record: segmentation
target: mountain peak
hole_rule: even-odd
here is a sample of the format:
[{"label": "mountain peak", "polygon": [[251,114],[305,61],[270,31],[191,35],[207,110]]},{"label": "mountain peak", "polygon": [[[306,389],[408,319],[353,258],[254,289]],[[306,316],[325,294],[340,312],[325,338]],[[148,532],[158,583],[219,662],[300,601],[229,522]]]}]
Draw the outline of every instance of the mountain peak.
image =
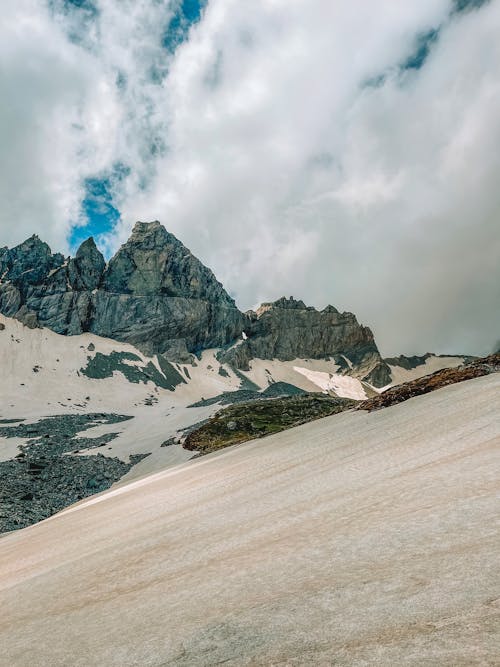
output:
[{"label": "mountain peak", "polygon": [[62,334],[78,334],[86,331],[134,345],[147,354],[165,354],[171,361],[190,361],[191,355],[207,348],[227,348],[219,354],[237,369],[248,371],[252,358],[291,361],[298,358],[333,359],[343,369],[378,386],[388,383],[389,368],[381,359],[370,329],[359,324],[352,313],[340,313],[331,305],[320,311],[293,297],[282,297],[273,302],[265,303],[255,313],[243,314],[212,272],[158,221],[147,222],[137,221],[129,238],[119,249],[107,265],[92,236],[82,243],[74,257],[65,261],[63,255],[53,255],[48,245],[34,236],[16,248],[0,253],[0,313],[39,324]]},{"label": "mountain peak", "polygon": [[68,277],[73,290],[78,291],[93,290],[98,288],[101,282],[106,263],[102,254],[98,249],[96,245],[93,237],[89,237],[79,247],[74,258],[69,261],[68,268]]},{"label": "mountain peak", "polygon": [[137,221],[134,225],[130,236],[127,242],[137,242],[142,239],[153,237],[157,238],[158,241],[167,240],[171,235],[159,221],[153,221],[149,222]]},{"label": "mountain peak", "polygon": [[98,249],[93,236],[91,236],[82,242],[76,252],[75,257],[80,256],[78,255],[85,254],[93,249],[98,250]]},{"label": "mountain peak", "polygon": [[143,233],[148,233],[160,229],[166,231],[166,228],[157,220],[152,221],[137,221],[134,225],[132,229],[132,235]]},{"label": "mountain peak", "polygon": [[244,327],[245,318],[211,271],[157,221],[136,223],[131,234],[107,265],[92,236],[81,244],[74,257],[65,262],[62,255],[52,254],[48,245],[33,236],[18,247],[0,252],[0,299],[0,313],[21,318],[28,311],[34,321],[59,333],[69,335],[87,331],[133,344],[150,354],[175,352],[189,361],[189,354],[205,348],[223,346],[237,339]]}]

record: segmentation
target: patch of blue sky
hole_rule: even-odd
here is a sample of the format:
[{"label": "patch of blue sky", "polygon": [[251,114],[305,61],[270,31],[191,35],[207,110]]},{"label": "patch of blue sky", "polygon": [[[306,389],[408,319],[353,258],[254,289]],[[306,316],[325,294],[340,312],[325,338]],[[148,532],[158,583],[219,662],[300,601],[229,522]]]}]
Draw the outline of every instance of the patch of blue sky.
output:
[{"label": "patch of blue sky", "polygon": [[163,47],[172,54],[177,47],[187,39],[191,26],[195,24],[201,20],[204,8],[209,0],[178,0],[175,12],[165,31],[162,41]]},{"label": "patch of blue sky", "polygon": [[400,67],[401,71],[414,69],[417,70],[423,67],[430,53],[433,46],[438,40],[440,29],[432,29],[417,36],[416,47],[413,52]]},{"label": "patch of blue sky", "polygon": [[69,239],[70,248],[73,253],[82,242],[91,236],[97,238],[112,231],[120,218],[120,213],[113,200],[113,184],[128,176],[129,170],[125,165],[115,165],[111,173],[97,177],[87,178],[84,183],[85,193],[81,206],[81,214],[85,224],[72,227]]},{"label": "patch of blue sky", "polygon": [[56,15],[60,15],[64,17],[64,27],[69,40],[79,45],[87,48],[91,48],[93,31],[99,16],[99,8],[96,0],[47,0],[49,9]]},{"label": "patch of blue sky", "polygon": [[420,70],[425,64],[433,48],[439,37],[441,26],[417,35],[414,43],[414,47],[409,56],[400,64],[367,80],[363,83],[363,87],[370,88],[378,88],[383,86],[389,77],[397,75],[401,76],[408,72]]},{"label": "patch of blue sky", "polygon": [[51,11],[57,14],[61,14],[68,18],[73,18],[77,20],[76,22],[83,29],[86,22],[95,20],[99,15],[99,8],[97,3],[93,0],[48,0],[48,5]]},{"label": "patch of blue sky", "polygon": [[454,0],[454,6],[455,4],[454,12],[458,13],[472,10],[481,8],[484,5],[490,2],[490,0]]},{"label": "patch of blue sky", "polygon": [[441,31],[453,16],[467,12],[478,10],[485,5],[489,4],[492,0],[454,0],[453,4],[453,8],[449,17],[444,23],[436,27],[416,36],[416,40],[414,49],[406,59],[397,66],[370,78],[363,83],[363,87],[370,88],[377,88],[382,87],[390,76],[398,75],[404,75],[406,72],[417,71],[423,68],[440,36]]}]

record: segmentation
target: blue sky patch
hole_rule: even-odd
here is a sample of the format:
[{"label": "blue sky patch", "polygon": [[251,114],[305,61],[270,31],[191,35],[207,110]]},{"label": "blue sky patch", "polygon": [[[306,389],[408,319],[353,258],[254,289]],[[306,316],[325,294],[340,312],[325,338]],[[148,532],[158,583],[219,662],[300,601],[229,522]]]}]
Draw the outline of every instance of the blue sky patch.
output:
[{"label": "blue sky patch", "polygon": [[111,174],[100,177],[87,178],[84,183],[85,195],[82,204],[82,213],[87,222],[84,226],[73,227],[69,240],[71,251],[74,252],[84,240],[91,236],[97,237],[112,231],[114,227],[120,218],[120,213],[113,201],[112,188],[114,182],[122,180],[131,172],[125,165],[115,165]]},{"label": "blue sky patch", "polygon": [[454,11],[457,13],[481,8],[484,5],[490,2],[490,0],[454,0],[455,7]]},{"label": "blue sky patch", "polygon": [[207,3],[207,0],[181,0],[178,5],[177,11],[166,29],[162,42],[165,49],[173,53],[180,44],[185,41],[188,35],[190,27],[201,20],[203,10]]},{"label": "blue sky patch", "polygon": [[402,65],[401,68],[403,71],[412,69],[417,70],[421,68],[425,63],[429,55],[433,45],[436,43],[439,35],[439,29],[433,29],[418,36],[415,50]]}]

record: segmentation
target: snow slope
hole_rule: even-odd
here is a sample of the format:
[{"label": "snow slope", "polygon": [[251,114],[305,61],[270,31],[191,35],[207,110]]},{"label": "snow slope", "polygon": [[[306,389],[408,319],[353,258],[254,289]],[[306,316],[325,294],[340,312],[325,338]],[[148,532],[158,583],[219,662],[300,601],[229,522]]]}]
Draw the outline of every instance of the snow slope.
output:
[{"label": "snow slope", "polygon": [[397,366],[389,364],[391,371],[392,381],[390,387],[417,379],[446,368],[454,368],[459,366],[464,362],[464,357],[452,356],[437,356],[431,355],[424,363],[410,370]]},{"label": "snow slope", "polygon": [[[129,477],[150,472],[190,458],[194,455],[178,446],[160,447],[165,440],[193,424],[209,417],[218,407],[186,408],[190,403],[239,388],[240,380],[229,368],[226,377],[220,376],[215,370],[219,365],[214,358],[215,351],[207,350],[196,367],[188,365],[189,381],[184,366],[176,365],[188,383],[179,386],[175,392],[157,386],[153,383],[131,383],[121,373],[115,372],[112,377],[100,379],[86,377],[81,371],[96,354],[110,355],[114,352],[125,352],[139,357],[140,361],[126,362],[131,366],[145,365],[151,361],[132,346],[89,334],[69,337],[59,335],[47,329],[29,329],[17,321],[0,315],[0,322],[5,328],[0,331],[0,419],[22,418],[32,422],[51,415],[98,412],[127,414],[135,418],[129,421],[86,430],[85,435],[91,438],[110,432],[120,432],[103,453],[127,461],[130,454],[153,453],[128,473]],[[7,460],[16,455],[18,446],[25,441],[0,437],[0,460]]]},{"label": "snow slope", "polygon": [[[178,445],[161,446],[167,439],[181,435],[189,427],[209,417],[220,408],[217,404],[198,408],[188,408],[190,404],[238,389],[244,377],[264,390],[273,382],[285,382],[309,391],[322,391],[344,397],[362,400],[375,393],[375,389],[353,377],[339,373],[339,368],[333,360],[296,359],[291,361],[253,359],[250,370],[237,376],[229,366],[220,364],[216,358],[217,350],[206,350],[196,365],[174,364],[185,381],[173,391],[157,386],[152,382],[130,383],[121,372],[115,372],[112,377],[100,379],[86,377],[81,371],[96,354],[129,353],[139,360],[125,362],[130,367],[143,367],[152,362],[159,369],[157,362],[146,357],[133,346],[90,334],[69,337],[59,335],[47,329],[29,329],[16,320],[0,315],[0,324],[5,327],[0,333],[0,419],[22,418],[33,421],[51,415],[97,412],[126,414],[132,416],[131,420],[87,430],[84,437],[95,438],[110,432],[120,433],[101,453],[128,461],[131,454],[151,454],[132,469],[123,480],[129,481],[190,459],[194,455]],[[449,365],[458,365],[458,359],[430,357],[425,364],[409,371],[392,366],[394,381],[405,381]],[[24,440],[0,437],[0,461],[13,458]]]},{"label": "snow slope", "polygon": [[500,463],[499,373],[448,387],[381,411],[344,413],[192,461],[87,500],[46,521],[0,538],[0,666],[5,667],[60,667],[117,666],[298,665],[460,667],[498,664],[500,641],[500,594],[498,575],[498,498]]}]

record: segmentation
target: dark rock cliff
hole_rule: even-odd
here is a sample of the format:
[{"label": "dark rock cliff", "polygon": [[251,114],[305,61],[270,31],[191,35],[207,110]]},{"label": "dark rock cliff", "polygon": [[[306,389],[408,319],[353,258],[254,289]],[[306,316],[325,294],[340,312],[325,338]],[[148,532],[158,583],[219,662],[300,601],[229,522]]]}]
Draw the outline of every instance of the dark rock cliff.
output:
[{"label": "dark rock cliff", "polygon": [[157,222],[136,224],[130,238],[119,250],[107,265],[92,239],[85,240],[73,259],[65,260],[61,254],[52,255],[49,247],[35,236],[13,249],[4,249],[0,255],[0,313],[17,318],[30,326],[45,326],[61,334],[72,335],[87,331],[133,344],[147,354],[161,353],[188,361],[190,353],[205,348],[223,346],[239,336],[244,326],[245,318],[210,270],[194,257],[186,247]]},{"label": "dark rock cliff", "polygon": [[333,358],[343,371],[368,381],[378,387],[390,383],[390,369],[382,360],[370,329],[359,324],[355,316],[350,312],[341,313],[331,305],[321,311],[306,306],[303,301],[283,298],[275,302],[263,304],[257,311],[248,313],[248,324],[245,333],[248,338],[220,355],[221,359],[243,370],[248,370],[252,358],[269,359],[277,359],[287,361],[300,358],[325,359]]},{"label": "dark rock cliff", "polygon": [[[360,325],[352,313],[340,313],[331,306],[319,311],[293,299],[282,299],[262,306],[257,312],[243,314],[212,273],[175,237],[158,222],[147,223],[137,222],[130,238],[107,264],[91,237],[81,245],[74,258],[65,258],[60,254],[52,254],[48,245],[35,236],[12,249],[0,248],[0,312],[7,316],[15,317],[30,327],[43,326],[66,336],[88,332],[133,344],[146,354],[161,354],[171,361],[191,361],[191,354],[212,347],[224,348],[220,359],[238,369],[247,370],[252,358],[290,360],[297,358],[334,358],[343,371],[380,386],[390,383],[390,370],[381,358],[370,330]],[[243,331],[247,338],[241,341]]]}]

